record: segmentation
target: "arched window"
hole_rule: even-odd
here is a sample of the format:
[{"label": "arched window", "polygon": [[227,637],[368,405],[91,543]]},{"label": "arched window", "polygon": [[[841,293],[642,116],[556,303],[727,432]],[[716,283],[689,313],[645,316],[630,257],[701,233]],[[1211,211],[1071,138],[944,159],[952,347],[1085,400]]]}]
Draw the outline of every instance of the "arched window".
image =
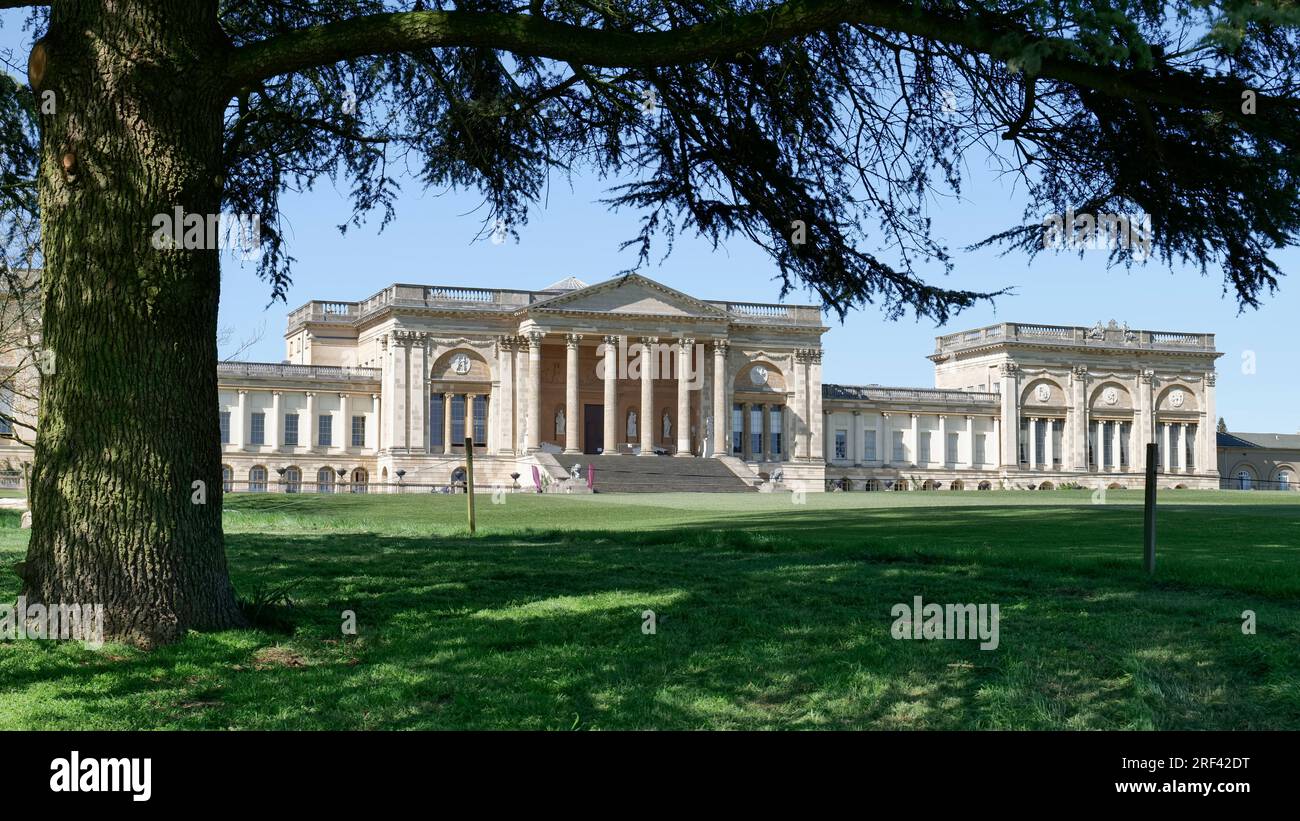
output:
[{"label": "arched window", "polygon": [[868,479],[864,484],[864,491],[875,492],[881,490],[880,482],[876,479]]},{"label": "arched window", "polygon": [[451,476],[452,492],[464,492],[467,480],[467,473],[465,469],[461,467],[457,467],[452,471]]},{"label": "arched window", "polygon": [[286,469],[283,477],[285,490],[286,493],[301,493],[302,474],[300,468],[291,466]]},{"label": "arched window", "polygon": [[1289,470],[1281,470],[1277,475],[1278,488],[1285,491],[1290,489],[1292,476]]},{"label": "arched window", "polygon": [[267,488],[267,470],[265,466],[258,465],[253,467],[249,470],[249,492],[266,492]]},{"label": "arched window", "polygon": [[953,491],[959,491],[964,490],[964,482],[961,480],[954,480],[949,484],[949,489]]},{"label": "arched window", "polygon": [[332,468],[328,467],[323,467],[318,470],[316,477],[318,493],[334,493],[334,472]]},{"label": "arched window", "polygon": [[233,469],[228,465],[222,465],[221,469],[222,481],[222,486],[223,492],[228,493],[233,492]]},{"label": "arched window", "polygon": [[363,494],[368,492],[368,472],[363,468],[358,467],[353,470],[351,478],[352,485],[350,489],[352,493],[361,493]]},{"label": "arched window", "polygon": [[978,483],[977,489],[981,491],[988,491],[992,489],[991,482],[985,480]]},{"label": "arched window", "polygon": [[1240,470],[1237,475],[1238,484],[1238,488],[1244,490],[1249,490],[1252,486],[1252,477],[1248,470]]}]

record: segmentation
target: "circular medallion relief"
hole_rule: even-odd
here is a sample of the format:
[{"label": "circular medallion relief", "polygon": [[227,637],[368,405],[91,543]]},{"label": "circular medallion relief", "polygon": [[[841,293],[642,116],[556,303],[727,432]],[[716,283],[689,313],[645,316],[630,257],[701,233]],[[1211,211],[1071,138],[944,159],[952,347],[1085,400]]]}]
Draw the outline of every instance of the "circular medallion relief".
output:
[{"label": "circular medallion relief", "polygon": [[471,368],[471,361],[468,355],[463,353],[458,353],[451,358],[450,363],[452,369],[455,373],[463,375],[469,372]]},{"label": "circular medallion relief", "polygon": [[1113,387],[1109,387],[1104,390],[1102,397],[1103,401],[1108,405],[1115,405],[1119,400],[1119,393],[1117,388]]},{"label": "circular medallion relief", "polygon": [[1180,390],[1173,390],[1170,395],[1170,403],[1172,407],[1179,408],[1184,405],[1186,396],[1184,391]]},{"label": "circular medallion relief", "polygon": [[1039,384],[1036,389],[1035,394],[1038,401],[1044,403],[1049,401],[1051,397],[1051,389],[1049,385],[1045,384]]},{"label": "circular medallion relief", "polygon": [[763,366],[759,365],[752,368],[748,374],[752,383],[757,386],[765,385],[768,380],[768,370]]}]

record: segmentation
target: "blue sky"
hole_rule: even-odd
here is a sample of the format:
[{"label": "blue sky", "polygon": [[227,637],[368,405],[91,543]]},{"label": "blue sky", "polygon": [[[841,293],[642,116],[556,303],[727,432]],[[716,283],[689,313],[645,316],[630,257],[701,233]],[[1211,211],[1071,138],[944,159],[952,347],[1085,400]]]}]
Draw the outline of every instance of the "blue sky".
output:
[{"label": "blue sky", "polygon": [[[1300,279],[1283,278],[1282,289],[1259,310],[1238,315],[1236,302],[1222,295],[1221,274],[1153,265],[1106,270],[1104,252],[1041,254],[1031,266],[1022,255],[999,256],[996,251],[961,252],[963,246],[1017,221],[1023,209],[1019,194],[971,152],[961,200],[935,199],[930,206],[937,236],[953,251],[955,266],[949,285],[983,291],[1013,286],[1015,293],[962,313],[945,329],[909,318],[891,323],[874,307],[851,313],[843,324],[828,315],[824,379],[829,382],[922,386],[932,385],[931,354],[936,334],[999,322],[1082,325],[1114,319],[1142,329],[1216,333],[1219,351],[1218,409],[1236,431],[1300,432]],[[346,193],[325,182],[309,193],[284,198],[286,219],[296,273],[287,303],[268,306],[269,286],[255,277],[252,266],[228,260],[223,266],[221,325],[244,337],[264,326],[264,336],[245,358],[277,362],[285,356],[282,336],[286,311],[312,299],[359,300],[394,282],[537,289],[569,275],[594,283],[634,264],[635,251],[619,252],[619,242],[636,234],[639,216],[633,212],[612,213],[598,202],[607,184],[589,176],[553,180],[547,199],[518,230],[520,238],[496,246],[485,236],[476,241],[481,225],[480,199],[474,192],[425,192],[412,180],[405,181],[396,221],[380,234],[375,224],[340,235],[336,227],[350,215]],[[703,239],[681,235],[671,256],[660,264],[658,255],[640,273],[700,298],[772,302],[780,292],[773,265],[755,248],[738,239],[715,250]],[[0,45],[25,56],[20,13],[1,13]],[[1276,258],[1287,272],[1300,263],[1300,250],[1290,249]],[[1254,373],[1244,372],[1243,355],[1254,354]],[[788,302],[815,302],[805,293],[794,293]]]}]

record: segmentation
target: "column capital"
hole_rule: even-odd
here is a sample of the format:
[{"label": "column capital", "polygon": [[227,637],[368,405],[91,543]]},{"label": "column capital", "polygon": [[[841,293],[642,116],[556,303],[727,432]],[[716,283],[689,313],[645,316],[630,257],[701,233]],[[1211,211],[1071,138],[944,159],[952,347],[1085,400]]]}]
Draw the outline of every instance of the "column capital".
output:
[{"label": "column capital", "polygon": [[614,334],[607,334],[602,337],[602,342],[606,345],[617,347],[620,342],[622,337]]},{"label": "column capital", "polygon": [[809,354],[811,364],[819,364],[822,362],[823,354],[823,349],[818,348],[816,349],[810,349]]},{"label": "column capital", "polygon": [[1019,370],[1019,364],[1013,361],[1008,361],[1000,364],[999,367],[999,371],[1002,376],[1010,376],[1018,374]]},{"label": "column capital", "polygon": [[1214,387],[1216,385],[1217,375],[1215,372],[1209,372],[1205,374],[1205,384],[1210,387]]},{"label": "column capital", "polygon": [[543,332],[537,331],[531,331],[524,335],[530,348],[539,348],[545,335]]},{"label": "column capital", "polygon": [[729,351],[731,342],[726,339],[715,339],[712,343],[713,349],[715,354],[721,354],[726,355]]},{"label": "column capital", "polygon": [[646,336],[638,338],[642,345],[653,345],[659,343],[659,337],[655,336]]},{"label": "column capital", "polygon": [[1155,376],[1154,370],[1148,369],[1144,369],[1140,371],[1139,376],[1140,381],[1144,384],[1152,384],[1154,380]]},{"label": "column capital", "polygon": [[247,389],[244,389],[240,388],[242,389],[238,389],[238,394],[241,396],[247,395],[248,391]]},{"label": "column capital", "polygon": [[577,348],[583,338],[583,334],[575,333],[567,333],[565,336],[565,340],[566,348],[572,349]]},{"label": "column capital", "polygon": [[1083,377],[1087,375],[1088,371],[1088,365],[1075,365],[1072,369],[1073,375],[1077,377]]},{"label": "column capital", "polygon": [[314,398],[315,396],[316,395],[314,391],[308,391],[304,392],[306,397],[310,398]]},{"label": "column capital", "polygon": [[682,352],[688,351],[693,348],[696,343],[695,337],[679,337],[677,345],[684,351]]},{"label": "column capital", "polygon": [[282,391],[277,390],[273,390],[272,393],[273,397],[279,397],[282,395]]},{"label": "column capital", "polygon": [[855,410],[851,413],[856,417],[861,415],[861,411],[857,410]]},{"label": "column capital", "polygon": [[516,338],[508,335],[502,335],[495,338],[495,342],[498,352],[503,351],[509,351],[513,350],[516,344]]},{"label": "column capital", "polygon": [[379,400],[381,397],[381,395],[377,393],[372,393],[371,396],[372,400]]}]

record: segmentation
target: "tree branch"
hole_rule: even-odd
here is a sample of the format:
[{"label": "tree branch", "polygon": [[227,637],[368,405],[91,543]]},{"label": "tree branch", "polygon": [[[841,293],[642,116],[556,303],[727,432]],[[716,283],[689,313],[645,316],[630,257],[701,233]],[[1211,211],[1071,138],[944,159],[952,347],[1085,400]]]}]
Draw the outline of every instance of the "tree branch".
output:
[{"label": "tree branch", "polygon": [[[884,0],[788,0],[771,8],[663,32],[627,32],[577,26],[528,15],[451,11],[419,11],[371,15],[294,31],[234,49],[227,70],[230,93],[269,77],[362,56],[450,47],[481,47],[593,66],[629,68],[686,64],[710,59],[731,61],[752,50],[848,24],[875,27],[965,48],[1000,59],[1014,57],[1032,44],[1046,53],[1036,74],[1113,96],[1217,113],[1247,122],[1240,114],[1241,84],[1169,70],[1136,71],[1096,65],[1072,56],[1078,45],[1069,39],[1040,37],[1000,15],[981,14],[958,17],[907,2]],[[1277,102],[1296,109],[1294,101],[1282,100]]]}]

